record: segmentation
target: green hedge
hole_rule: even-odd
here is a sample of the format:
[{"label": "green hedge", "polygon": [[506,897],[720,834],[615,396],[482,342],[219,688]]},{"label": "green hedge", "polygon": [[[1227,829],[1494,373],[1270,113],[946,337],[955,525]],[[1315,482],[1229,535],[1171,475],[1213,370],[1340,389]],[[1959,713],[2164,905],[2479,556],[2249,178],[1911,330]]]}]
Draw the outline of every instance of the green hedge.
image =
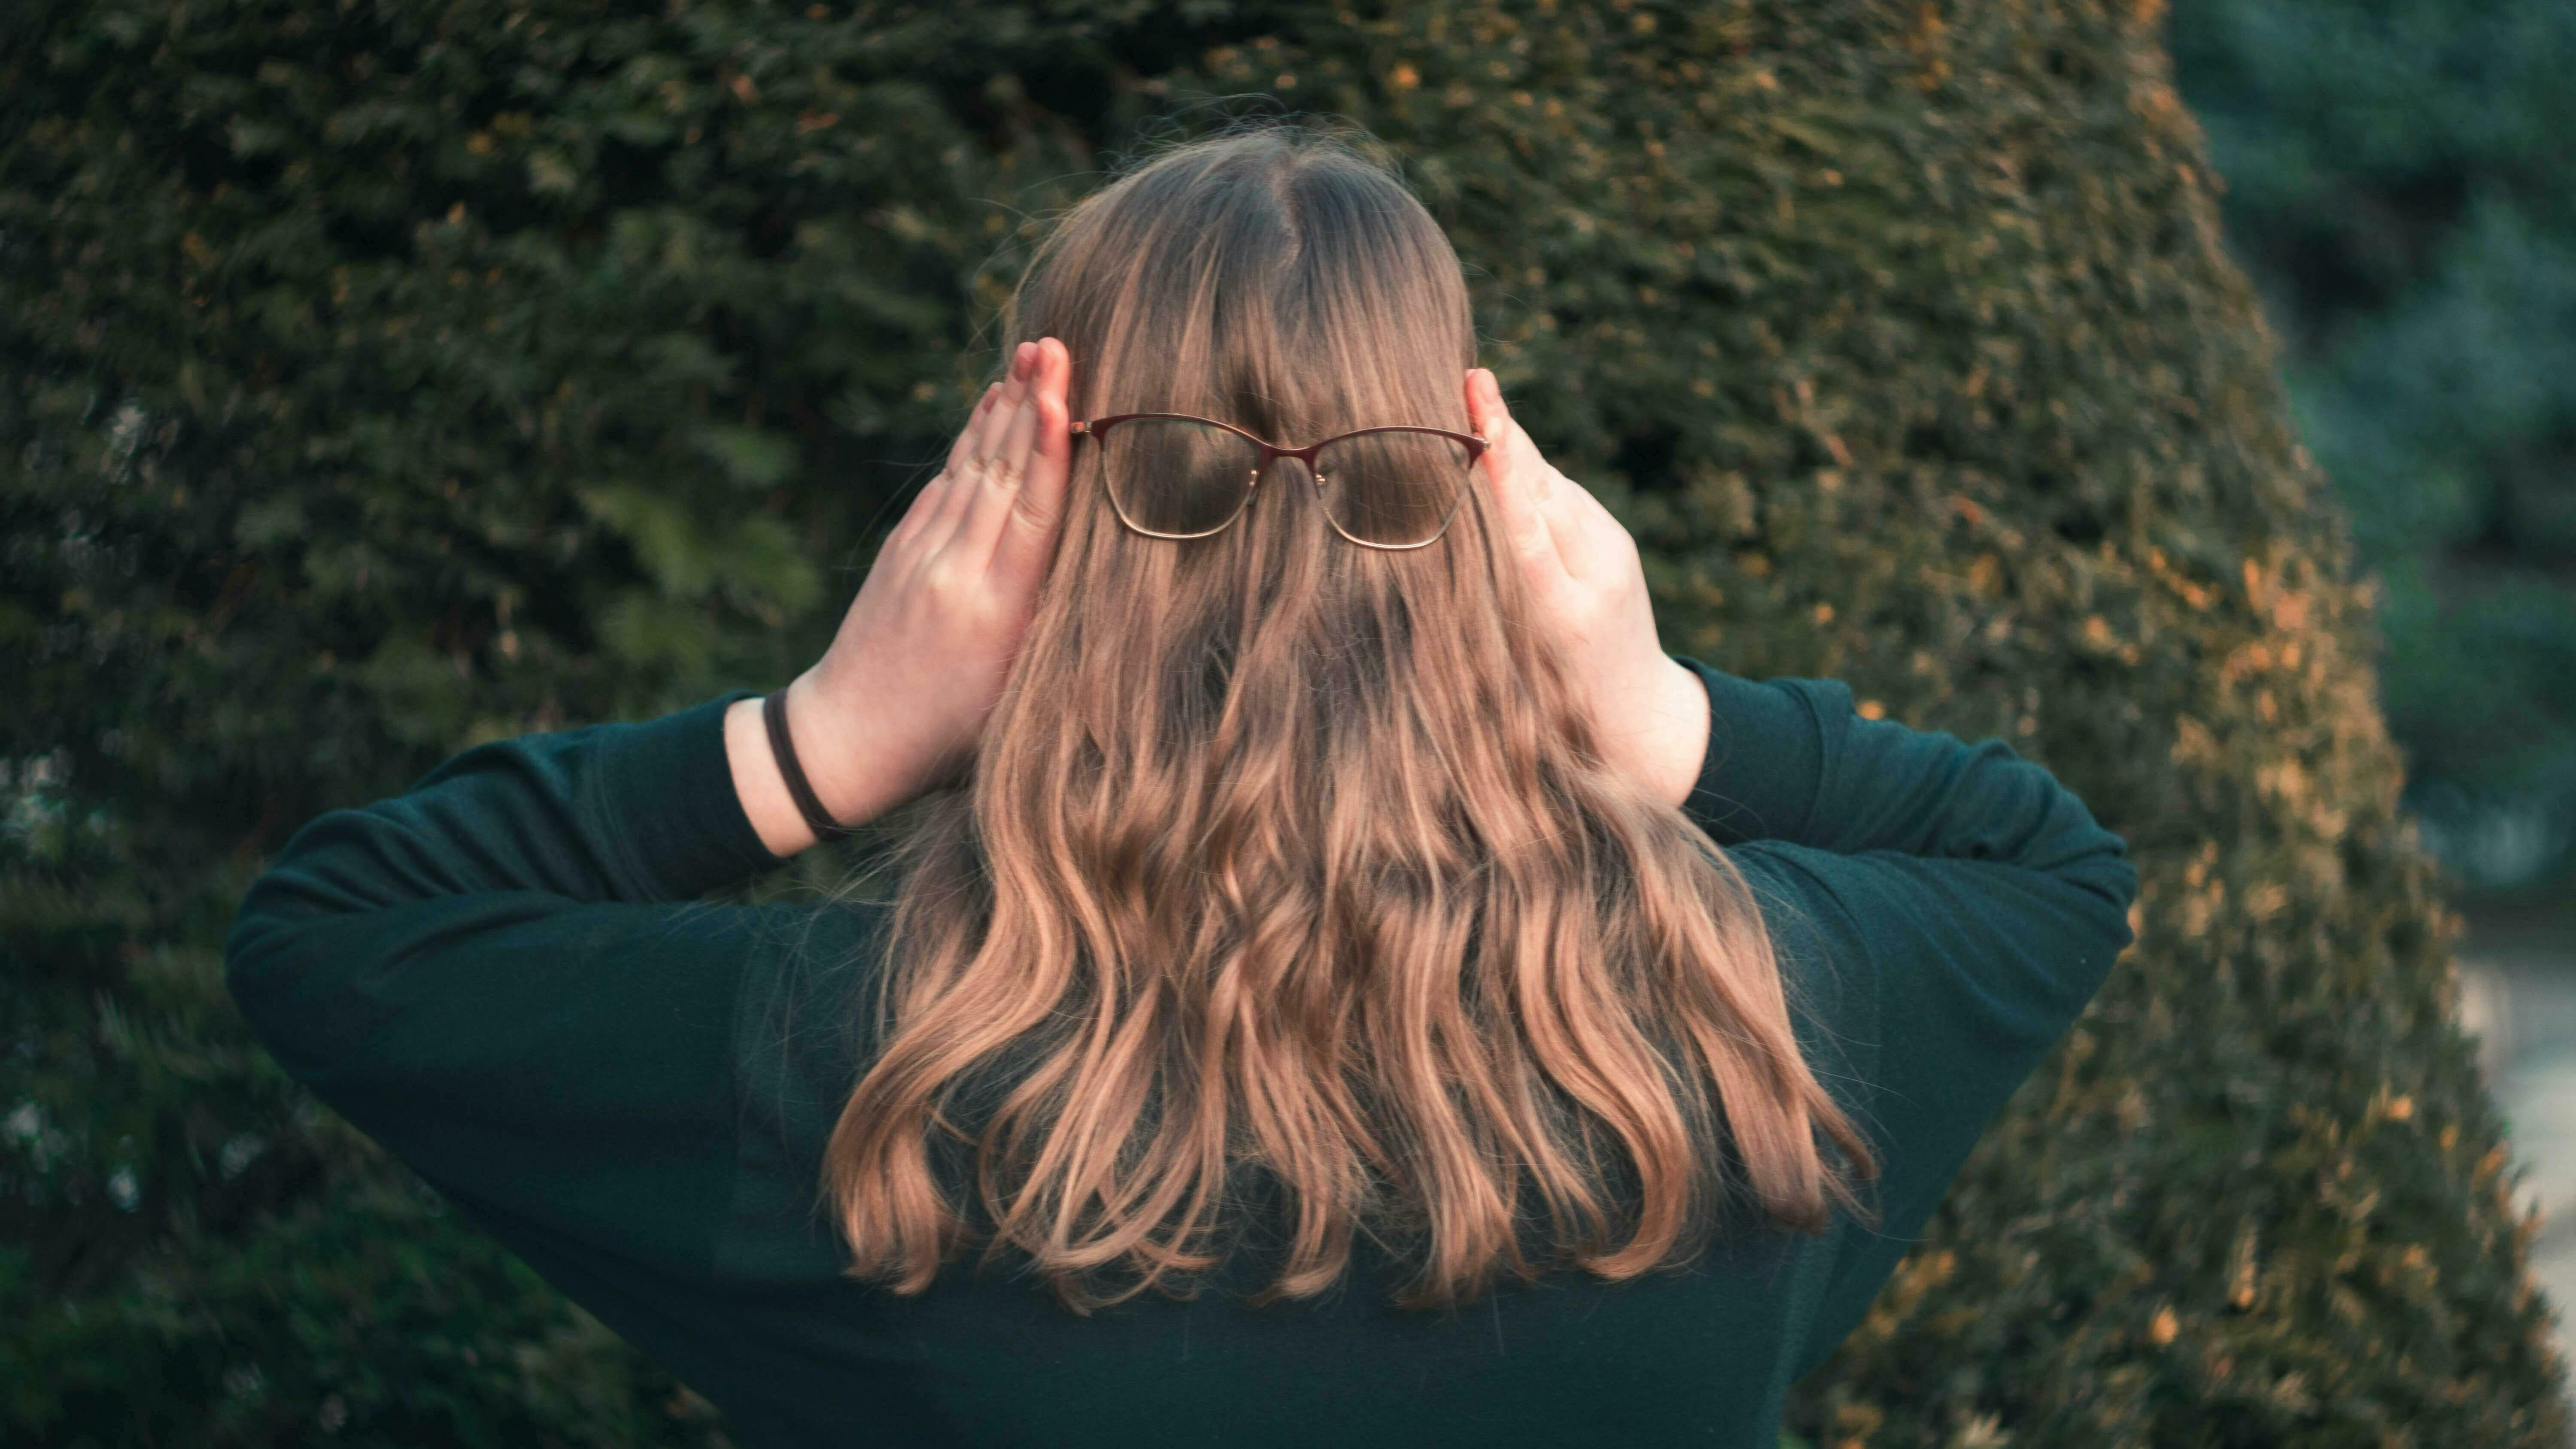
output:
[{"label": "green hedge", "polygon": [[2399,770],[2372,700],[2370,610],[2317,471],[2294,441],[2251,295],[2220,250],[2201,140],[2170,89],[2154,1],[1699,0],[1320,7],[1122,0],[959,6],[502,0],[15,0],[0,22],[0,745],[12,771],[1,851],[0,1422],[12,1444],[719,1443],[717,1417],[467,1230],[253,1049],[220,992],[218,946],[230,904],[269,850],[316,810],[385,793],[472,740],[660,709],[783,677],[824,642],[882,526],[989,368],[990,312],[1040,223],[1142,134],[1187,134],[1260,94],[1364,123],[1394,145],[1471,265],[1490,361],[1552,457],[1609,497],[1646,545],[1671,647],[1746,673],[1834,673],[1892,716],[2011,741],[2061,773],[2140,853],[2139,948],[1987,1141],[1862,1330],[1795,1397],[1788,1427],[1818,1445],[2558,1445],[2566,1424],[2494,1113],[2450,1019],[2449,915],[2395,808]]}]

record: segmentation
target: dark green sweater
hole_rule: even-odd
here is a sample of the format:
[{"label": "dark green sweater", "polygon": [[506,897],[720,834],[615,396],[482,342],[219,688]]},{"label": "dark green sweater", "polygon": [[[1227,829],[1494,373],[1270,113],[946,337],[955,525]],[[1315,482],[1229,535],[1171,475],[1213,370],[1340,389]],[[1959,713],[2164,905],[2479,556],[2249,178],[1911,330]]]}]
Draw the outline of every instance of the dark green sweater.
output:
[{"label": "dark green sweater", "polygon": [[840,1277],[840,1242],[809,1214],[820,1147],[862,1062],[835,1022],[869,978],[881,912],[868,905],[711,905],[696,898],[774,867],[733,792],[720,718],[733,695],[657,720],[526,737],[467,750],[397,798],[324,815],[303,828],[243,900],[228,946],[228,982],[251,1024],[290,1072],[426,1178],[551,1282],[718,1404],[746,1449],[785,1445],[1700,1445],[1771,1446],[1786,1390],[1854,1327],[1992,1117],[2078,1016],[2127,942],[2136,878],[2123,844],[2045,772],[2008,749],[1861,719],[1837,682],[1745,682],[1685,660],[1706,678],[1714,735],[1690,808],[1763,898],[1817,1069],[1884,1154],[1878,1231],[1841,1220],[1829,1236],[1735,1232],[1690,1271],[1612,1287],[1576,1274],[1511,1287],[1454,1315],[1409,1315],[1385,1303],[1386,1264],[1363,1251],[1344,1290],[1319,1303],[1250,1310],[1220,1293],[1182,1304],[1151,1295],[1082,1320],[1029,1283],[955,1267],[911,1301]]}]

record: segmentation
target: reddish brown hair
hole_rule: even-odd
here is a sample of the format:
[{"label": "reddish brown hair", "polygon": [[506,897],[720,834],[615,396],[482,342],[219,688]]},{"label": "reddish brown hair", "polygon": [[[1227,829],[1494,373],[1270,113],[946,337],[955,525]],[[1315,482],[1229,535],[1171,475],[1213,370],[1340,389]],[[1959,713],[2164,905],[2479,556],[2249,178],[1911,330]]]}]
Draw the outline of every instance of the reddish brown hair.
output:
[{"label": "reddish brown hair", "polygon": [[[1078,446],[1059,554],[965,787],[931,799],[903,843],[872,1062],[829,1141],[822,1184],[862,1277],[917,1294],[970,1242],[1021,1255],[1078,1312],[1152,1288],[1179,1295],[1233,1251],[1257,1186],[1276,1206],[1281,1259],[1263,1298],[1313,1296],[1340,1278],[1363,1231],[1417,1268],[1399,1301],[1441,1306],[1561,1264],[1622,1280],[1696,1253],[1721,1198],[1739,1188],[1782,1224],[1817,1232],[1876,1164],[1798,1051],[1782,976],[1754,899],[1734,867],[1687,817],[1612,775],[1556,661],[1542,647],[1478,481],[1444,539],[1412,553],[1365,550],[1334,537],[1291,462],[1223,534],[1175,543],[1127,532],[1102,499],[1097,450]],[[1054,335],[1071,350],[1073,417],[1154,409],[1223,418],[1291,446],[1364,425],[1415,423],[1467,431],[1461,374],[1475,363],[1471,310],[1458,260],[1431,216],[1360,140],[1279,124],[1176,147],[1082,201],[1041,246],[1004,317],[1004,345]]]}]

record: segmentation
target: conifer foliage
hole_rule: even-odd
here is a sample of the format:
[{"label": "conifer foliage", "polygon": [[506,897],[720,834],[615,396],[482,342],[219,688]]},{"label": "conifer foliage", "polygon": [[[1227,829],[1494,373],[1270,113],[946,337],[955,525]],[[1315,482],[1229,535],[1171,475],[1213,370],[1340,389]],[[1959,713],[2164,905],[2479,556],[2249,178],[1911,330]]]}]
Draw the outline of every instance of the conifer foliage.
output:
[{"label": "conifer foliage", "polygon": [[1258,94],[1360,122],[1388,140],[1472,267],[1488,361],[1553,459],[1608,497],[1644,543],[1671,647],[1741,673],[1843,676],[1876,713],[2010,742],[2062,774],[2140,854],[2139,946],[1984,1144],[1865,1325],[1793,1398],[1790,1428],[1826,1445],[2557,1445],[2566,1429],[2495,1116],[2450,1017],[2449,914],[2396,809],[2399,769],[2372,698],[2370,606],[2316,469],[2294,440],[2252,297],[2219,246],[2202,139],[2170,89],[2155,0],[1430,0],[1357,9],[1207,0],[945,5],[567,0],[13,0],[0,26],[0,970],[0,1436],[15,1444],[719,1444],[720,1417],[555,1295],[294,1086],[248,1039],[220,988],[226,913],[265,855],[316,811],[389,793],[473,741],[661,710],[783,678],[825,642],[875,539],[990,370],[990,313],[1040,224],[1143,134],[1188,134]]}]

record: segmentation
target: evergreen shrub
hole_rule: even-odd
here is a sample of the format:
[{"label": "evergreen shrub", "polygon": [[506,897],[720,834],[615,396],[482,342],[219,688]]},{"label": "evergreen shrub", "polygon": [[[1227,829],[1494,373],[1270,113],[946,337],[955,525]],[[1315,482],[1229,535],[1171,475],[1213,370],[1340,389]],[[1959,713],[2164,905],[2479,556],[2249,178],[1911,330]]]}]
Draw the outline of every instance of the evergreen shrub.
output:
[{"label": "evergreen shrub", "polygon": [[1820,1445],[2557,1445],[2566,1426],[2497,1119],[2451,1017],[2450,913],[2396,809],[2400,772],[2373,699],[2371,609],[2320,476],[2294,438],[2251,292],[2222,254],[2203,142],[2171,89],[2154,0],[1422,0],[1361,10],[1209,0],[946,5],[569,0],[13,0],[0,18],[0,749],[10,768],[0,855],[0,1438],[31,1445],[721,1443],[719,1416],[564,1303],[288,1082],[229,1012],[217,952],[230,906],[266,854],[316,811],[389,793],[473,741],[655,711],[782,678],[820,649],[886,524],[989,372],[990,313],[1039,225],[1144,133],[1187,134],[1247,92],[1365,124],[1390,143],[1472,267],[1489,362],[1552,458],[1608,498],[1645,544],[1670,647],[1742,673],[1844,676],[1874,712],[2010,742],[2062,774],[2140,856],[2139,946],[1992,1133],[1862,1329],[1794,1397],[1789,1428]]}]

